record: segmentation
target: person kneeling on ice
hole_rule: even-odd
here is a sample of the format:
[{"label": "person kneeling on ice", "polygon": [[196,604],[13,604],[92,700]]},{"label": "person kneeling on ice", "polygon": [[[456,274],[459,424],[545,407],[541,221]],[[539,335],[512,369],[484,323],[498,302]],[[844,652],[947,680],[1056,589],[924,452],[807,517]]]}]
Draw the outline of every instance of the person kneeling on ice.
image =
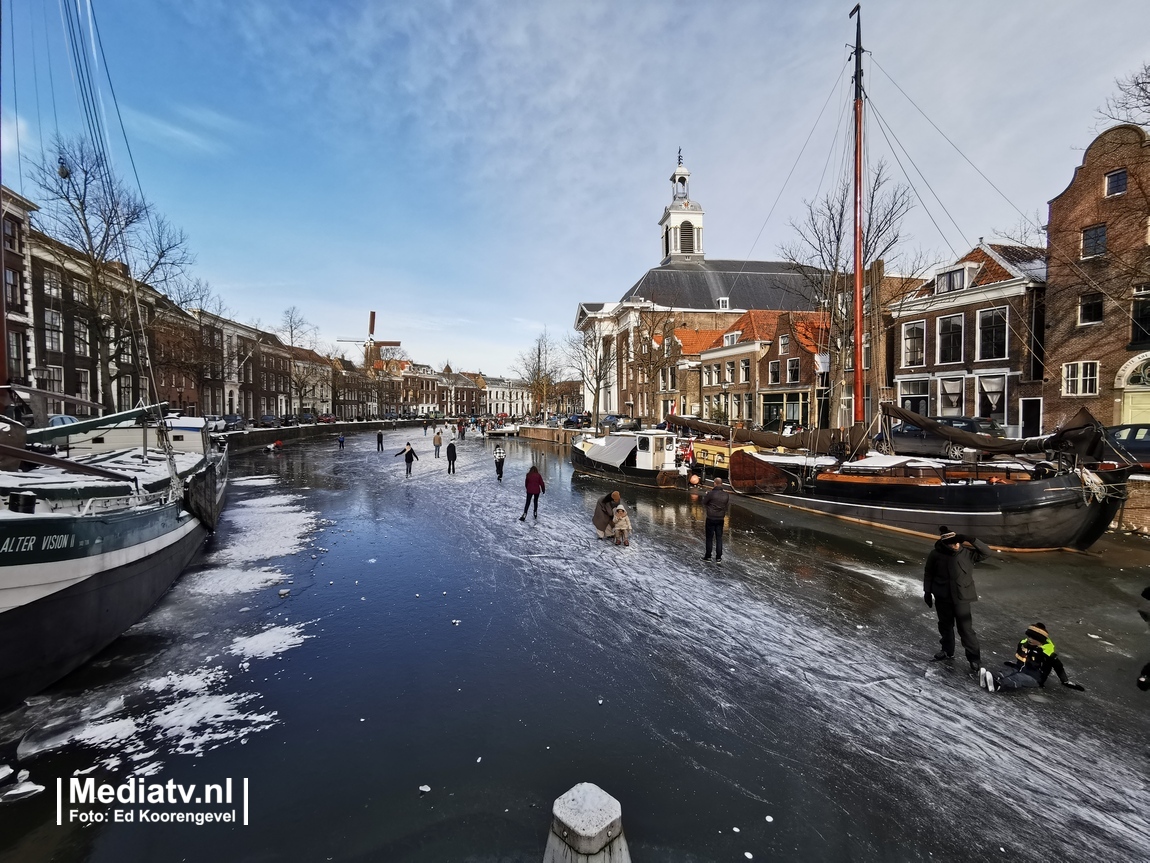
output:
[{"label": "person kneeling on ice", "polygon": [[980,686],[991,692],[1002,690],[1011,691],[1024,688],[1043,687],[1051,670],[1055,672],[1063,686],[1080,691],[1085,691],[1083,686],[1070,680],[1043,623],[1037,621],[1027,629],[1017,648],[1015,660],[1005,663],[1016,670],[1009,673],[995,674],[984,667],[980,672]]},{"label": "person kneeling on ice", "polygon": [[614,513],[613,522],[615,541],[615,545],[620,545],[629,546],[629,536],[632,530],[632,526],[628,515],[625,506],[621,503],[616,506]]}]

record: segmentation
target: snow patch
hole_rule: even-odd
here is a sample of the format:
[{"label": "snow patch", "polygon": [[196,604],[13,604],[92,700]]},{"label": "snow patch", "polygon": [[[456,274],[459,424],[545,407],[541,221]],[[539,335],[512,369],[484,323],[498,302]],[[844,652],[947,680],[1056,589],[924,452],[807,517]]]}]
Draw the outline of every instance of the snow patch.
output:
[{"label": "snow patch", "polygon": [[236,638],[228,649],[228,652],[246,659],[253,658],[269,658],[298,646],[312,636],[303,634],[304,623],[287,626],[273,626],[255,635]]},{"label": "snow patch", "polygon": [[222,596],[253,592],[272,584],[281,583],[285,574],[277,568],[271,567],[256,569],[246,569],[227,567],[220,567],[206,570],[184,577],[186,588],[196,594],[203,595]]}]

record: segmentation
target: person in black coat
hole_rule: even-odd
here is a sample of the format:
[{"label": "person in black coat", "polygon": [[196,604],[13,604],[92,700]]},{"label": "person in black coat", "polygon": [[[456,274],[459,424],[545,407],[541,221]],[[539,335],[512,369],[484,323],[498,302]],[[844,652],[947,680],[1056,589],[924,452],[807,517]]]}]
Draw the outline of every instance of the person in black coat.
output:
[{"label": "person in black coat", "polygon": [[412,469],[413,461],[419,459],[409,441],[405,446],[406,447],[393,457],[404,456],[406,464],[406,476],[410,476],[412,473]]},{"label": "person in black coat", "polygon": [[972,673],[978,673],[981,668],[979,641],[973,627],[971,605],[978,598],[973,577],[974,566],[990,554],[990,548],[977,539],[952,532],[946,526],[939,527],[941,535],[925,562],[923,590],[926,605],[936,610],[941,649],[934,655],[933,660],[953,659],[955,647],[954,629],[957,628]]},{"label": "person in black coat", "polygon": [[454,440],[448,443],[446,450],[446,454],[448,466],[448,473],[453,474],[455,473],[455,464],[457,456],[456,446]]}]

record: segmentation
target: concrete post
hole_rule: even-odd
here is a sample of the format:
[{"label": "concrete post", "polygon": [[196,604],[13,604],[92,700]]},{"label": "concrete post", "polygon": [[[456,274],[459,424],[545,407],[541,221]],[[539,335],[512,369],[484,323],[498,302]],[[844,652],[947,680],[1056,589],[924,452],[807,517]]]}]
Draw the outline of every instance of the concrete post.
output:
[{"label": "concrete post", "polygon": [[621,807],[618,801],[593,783],[580,783],[558,798],[553,805],[553,817],[543,863],[630,863],[629,850],[623,833],[621,821]]}]

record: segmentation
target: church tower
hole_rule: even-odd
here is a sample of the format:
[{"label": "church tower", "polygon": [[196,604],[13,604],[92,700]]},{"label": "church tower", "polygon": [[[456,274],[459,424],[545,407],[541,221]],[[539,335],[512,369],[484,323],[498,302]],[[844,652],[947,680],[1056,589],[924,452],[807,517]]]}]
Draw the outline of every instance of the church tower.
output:
[{"label": "church tower", "polygon": [[704,213],[700,205],[689,198],[689,181],[690,173],[684,166],[680,148],[677,167],[670,178],[672,186],[672,201],[666,208],[660,221],[662,250],[661,266],[671,263],[701,263],[704,259],[702,220]]}]

